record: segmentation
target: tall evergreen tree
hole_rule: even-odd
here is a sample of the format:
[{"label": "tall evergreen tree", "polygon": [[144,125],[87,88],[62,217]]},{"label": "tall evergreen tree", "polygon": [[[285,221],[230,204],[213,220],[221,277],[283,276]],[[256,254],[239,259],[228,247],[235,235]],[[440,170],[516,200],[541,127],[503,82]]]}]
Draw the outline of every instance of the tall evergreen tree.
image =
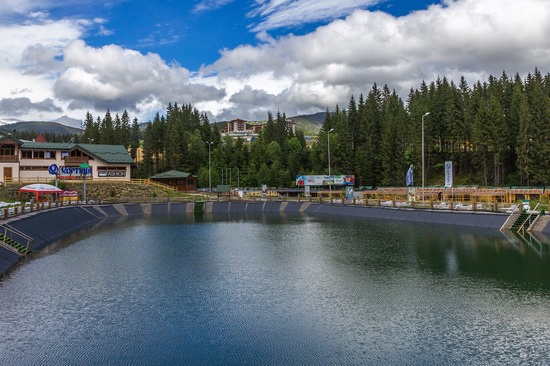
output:
[{"label": "tall evergreen tree", "polygon": [[532,174],[532,183],[539,185],[548,185],[548,181],[550,176],[550,161],[547,156],[550,156],[550,99],[545,93],[543,85],[543,77],[536,68],[534,75],[526,82],[526,88],[529,92],[527,96],[531,121],[531,125],[534,131],[534,135],[532,141],[534,149],[534,154]]},{"label": "tall evergreen tree", "polygon": [[126,147],[130,147],[131,126],[129,113],[125,109],[121,117],[121,127],[118,133],[117,140],[118,138],[118,143]]},{"label": "tall evergreen tree", "polygon": [[137,157],[137,153],[138,149],[140,146],[140,129],[137,118],[134,118],[131,129],[130,141],[130,145],[131,157],[135,160]]},{"label": "tall evergreen tree", "polygon": [[382,182],[386,185],[403,185],[406,164],[405,157],[405,146],[406,136],[404,135],[406,119],[404,107],[402,102],[395,93],[388,99],[387,111],[385,115],[384,128],[382,136],[383,145],[381,150],[382,176]]},{"label": "tall evergreen tree", "polygon": [[116,140],[113,120],[111,114],[108,109],[105,116],[101,122],[99,142],[103,144],[111,145],[116,144]]},{"label": "tall evergreen tree", "polygon": [[84,123],[84,129],[83,134],[81,139],[83,143],[90,143],[93,141],[96,136],[95,132],[94,119],[91,113],[88,111],[85,118]]}]

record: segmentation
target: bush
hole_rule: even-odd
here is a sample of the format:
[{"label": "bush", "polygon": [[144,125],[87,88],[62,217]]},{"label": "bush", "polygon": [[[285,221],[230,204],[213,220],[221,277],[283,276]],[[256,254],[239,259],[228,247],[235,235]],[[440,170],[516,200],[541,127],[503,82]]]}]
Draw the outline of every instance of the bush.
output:
[{"label": "bush", "polygon": [[[57,185],[57,187],[63,190],[67,190],[67,182],[64,180],[58,180]],[[55,186],[57,181],[53,180],[50,183],[50,184]]]}]

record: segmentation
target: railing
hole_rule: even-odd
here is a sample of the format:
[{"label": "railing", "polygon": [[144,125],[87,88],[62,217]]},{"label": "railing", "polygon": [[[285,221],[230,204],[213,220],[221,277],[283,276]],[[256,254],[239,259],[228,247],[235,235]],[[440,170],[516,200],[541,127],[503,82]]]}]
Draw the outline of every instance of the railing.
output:
[{"label": "railing", "polygon": [[540,204],[541,203],[537,203],[537,204],[533,210],[530,210],[529,214],[525,221],[522,224],[518,230],[518,234],[521,230],[521,232],[524,232],[525,228],[525,224],[529,222],[528,228],[532,227],[531,226],[531,218],[534,213],[537,212],[537,217],[538,215],[538,211],[536,211]]},{"label": "railing", "polygon": [[[29,251],[30,242],[34,239],[33,238],[18,230],[14,228],[7,225],[4,225],[0,227],[3,229],[3,233],[2,240],[0,240],[0,244],[4,247],[13,252],[21,256],[26,256]],[[22,253],[10,245],[5,241],[12,239],[14,234],[21,238],[26,241],[25,247],[25,251],[26,252]]]},{"label": "railing", "polygon": [[[468,212],[498,212],[511,214],[517,210],[517,205],[493,202],[479,202],[435,201],[431,200],[419,201],[410,201],[390,199],[366,199],[355,197],[350,200],[345,199],[345,194],[338,192],[327,194],[322,193],[316,197],[293,197],[270,194],[263,195],[257,192],[253,194],[243,194],[243,198],[234,192],[222,194],[203,192],[198,192],[180,196],[161,195],[149,198],[139,197],[128,197],[124,198],[104,197],[94,201],[89,201],[85,204],[106,203],[145,203],[201,201],[241,201],[245,202],[264,201],[297,202],[325,203],[334,204],[378,207],[392,209],[415,209],[438,210],[453,212],[463,211]],[[76,202],[45,202],[37,204],[30,204],[0,209],[0,220],[37,210],[41,210],[71,204],[84,204],[84,202]],[[156,186],[165,190],[176,191],[176,188],[148,179],[134,179],[122,181],[116,178],[85,181],[91,184],[105,182],[110,180],[124,183]]]},{"label": "railing", "polygon": [[31,177],[27,178],[17,177],[5,177],[4,179],[4,183],[7,184],[22,184],[43,183],[49,183],[56,179],[53,176],[48,178],[44,177]]},{"label": "railing", "polygon": [[0,155],[0,162],[18,162],[19,160],[18,155]]},{"label": "railing", "polygon": [[[512,204],[510,212],[511,211],[509,216],[503,225],[501,226],[500,231],[503,231],[508,225],[508,223],[512,218],[518,209],[519,206],[517,205],[513,205]],[[514,207],[512,209],[512,206],[516,206]]]},{"label": "railing", "polygon": [[[132,178],[128,180],[127,178],[122,178],[111,177],[107,178],[86,178],[86,183],[89,184],[115,182],[120,183],[137,184],[153,186],[159,188],[166,190],[173,191],[177,191],[177,188],[172,186],[148,179],[142,179]],[[21,184],[44,183],[50,183],[56,178],[52,177],[29,177],[25,178],[21,177],[14,178],[6,177],[5,180],[5,184]],[[74,182],[83,182],[83,179],[79,178],[78,179],[70,179],[67,181]]]},{"label": "railing", "polygon": [[160,182],[148,179],[142,179],[132,178],[129,183],[137,184],[148,185],[171,191],[177,191],[177,188]]}]

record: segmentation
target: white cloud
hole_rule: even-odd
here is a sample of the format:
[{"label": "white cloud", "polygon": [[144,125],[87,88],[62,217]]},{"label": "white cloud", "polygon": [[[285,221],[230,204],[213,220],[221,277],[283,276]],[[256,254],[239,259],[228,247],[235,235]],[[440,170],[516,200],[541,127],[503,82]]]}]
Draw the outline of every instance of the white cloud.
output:
[{"label": "white cloud", "polygon": [[12,14],[20,14],[27,13],[36,8],[41,3],[35,0],[3,0],[0,4],[0,17]]},{"label": "white cloud", "polygon": [[218,99],[224,96],[223,92],[212,86],[189,84],[189,71],[177,65],[168,65],[156,54],[151,53],[144,55],[138,52],[113,45],[96,48],[88,46],[82,41],[78,40],[71,43],[64,51],[64,65],[66,69],[57,80],[54,87],[55,95],[58,99],[70,102],[72,107],[80,109],[85,107],[98,110],[107,109],[116,110],[129,109],[140,112],[139,105],[150,105],[154,100],[165,105],[172,101],[184,100],[189,103],[193,103],[213,99]]},{"label": "white cloud", "polygon": [[[62,53],[65,46],[71,41],[81,36],[83,30],[81,24],[77,21],[63,20],[55,22],[40,17],[32,22],[17,24],[0,25],[0,73],[2,77],[2,83],[0,89],[0,103],[4,100],[2,112],[2,117],[14,117],[25,119],[37,120],[53,116],[58,117],[59,111],[55,108],[49,108],[48,105],[54,105],[60,107],[60,104],[53,100],[52,86],[61,65],[57,59]],[[22,2],[21,6],[26,9],[31,8],[28,3]],[[29,106],[25,108],[17,107],[25,105]],[[42,101],[52,101],[47,103]]]},{"label": "white cloud", "polygon": [[[127,109],[145,120],[158,111],[164,111],[168,102],[191,103],[198,108],[213,113],[215,120],[238,118],[265,119],[269,110],[285,112],[288,116],[333,109],[335,104],[346,107],[351,94],[368,93],[373,83],[387,84],[405,98],[410,88],[418,88],[422,80],[432,81],[439,75],[457,81],[463,74],[470,83],[502,72],[526,74],[538,66],[544,74],[550,62],[550,4],[549,0],[452,0],[397,18],[384,13],[358,9],[380,1],[348,0],[258,1],[256,14],[263,20],[256,27],[259,45],[246,45],[222,51],[219,60],[193,73],[180,65],[167,63],[156,53],[143,54],[114,44],[95,48],[82,41],[84,33],[94,27],[108,33],[107,21],[103,18],[51,21],[36,2],[6,0],[18,11],[35,12],[36,17],[20,24],[0,25],[0,71],[2,75],[0,103],[21,115],[0,116],[38,119],[42,116],[53,116],[59,107],[74,118],[83,118],[87,109],[96,114]],[[275,28],[345,16],[302,36],[289,35],[275,38],[267,32]],[[229,1],[200,2],[201,6],[213,8],[225,5]],[[6,8],[3,2],[0,6],[0,17]]]},{"label": "white cloud", "polygon": [[298,26],[306,23],[310,23],[322,21],[330,21],[347,15],[360,8],[366,8],[384,1],[382,0],[341,0],[337,1],[331,0],[256,0],[257,7],[247,15],[250,17],[259,17],[263,20],[252,28],[256,32],[281,28]]},{"label": "white cloud", "polygon": [[215,10],[223,7],[228,4],[233,2],[235,0],[202,0],[196,5],[195,6],[193,10],[195,12],[199,12]]},{"label": "white cloud", "polygon": [[83,19],[54,21],[41,18],[18,25],[0,25],[0,71],[3,77],[0,92],[1,117],[14,117],[33,120],[58,118],[61,107],[76,118],[82,118],[88,109],[96,113],[104,113],[106,109],[117,110],[127,109],[146,119],[155,111],[164,109],[168,102],[183,100],[190,103],[223,98],[224,92],[212,86],[189,83],[189,71],[182,67],[165,63],[156,53],[144,55],[136,51],[113,45],[97,48],[87,46],[81,39],[85,31],[97,25],[102,26],[106,21],[101,18],[90,20]]},{"label": "white cloud", "polygon": [[55,105],[54,101],[50,97],[44,100],[36,103],[32,102],[29,98],[21,97],[19,98],[7,98],[0,100],[0,109],[4,111],[9,111],[9,112],[18,114],[32,112],[52,112],[61,113],[62,109]]},{"label": "white cloud", "polygon": [[[380,85],[386,84],[395,89],[404,100],[410,88],[418,88],[422,80],[430,81],[445,75],[456,82],[463,74],[471,83],[485,78],[490,74],[498,76],[505,70],[510,74],[518,72],[523,75],[537,67],[542,68],[550,64],[550,14],[550,2],[543,0],[480,0],[474,1],[460,0],[432,6],[428,9],[397,18],[381,12],[358,10],[343,20],[336,20],[304,36],[286,36],[275,41],[263,35],[268,42],[255,47],[246,45],[230,50],[224,50],[218,61],[202,70],[206,75],[215,75],[220,84],[229,80],[243,91],[248,85],[254,90],[263,90],[273,94],[272,104],[263,109],[277,110],[284,106],[292,111],[303,112],[316,105],[321,111],[337,104],[346,107],[351,94],[367,93],[374,82]],[[225,102],[238,107],[229,97]]]},{"label": "white cloud", "polygon": [[80,37],[83,31],[82,27],[76,21],[62,20],[57,22],[49,21],[18,25],[9,25],[0,27],[0,67],[17,67],[25,50],[36,45],[53,50],[54,53],[61,54],[63,48],[71,41]]}]

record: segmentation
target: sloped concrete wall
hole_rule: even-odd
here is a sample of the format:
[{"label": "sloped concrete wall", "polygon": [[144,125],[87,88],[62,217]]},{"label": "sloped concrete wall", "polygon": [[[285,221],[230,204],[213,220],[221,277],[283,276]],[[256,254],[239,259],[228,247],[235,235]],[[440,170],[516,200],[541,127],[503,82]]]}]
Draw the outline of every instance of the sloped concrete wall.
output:
[{"label": "sloped concrete wall", "polygon": [[[508,218],[508,214],[461,211],[421,210],[322,204],[315,203],[255,201],[255,202],[234,201],[230,202],[204,202],[204,213],[229,215],[254,214],[264,215],[285,213],[327,216],[346,217],[370,220],[397,220],[402,221],[484,228],[499,230]],[[137,203],[87,206],[72,206],[36,212],[8,220],[2,223],[14,228],[33,238],[31,245],[32,251],[37,251],[49,244],[79,231],[99,224],[103,221],[115,220],[123,216],[152,216],[194,214],[194,203],[167,203]],[[20,259],[18,255],[0,246],[0,274],[4,273]],[[543,231],[550,231],[550,222],[544,221]],[[12,238],[22,243],[27,241],[14,234]]]}]

